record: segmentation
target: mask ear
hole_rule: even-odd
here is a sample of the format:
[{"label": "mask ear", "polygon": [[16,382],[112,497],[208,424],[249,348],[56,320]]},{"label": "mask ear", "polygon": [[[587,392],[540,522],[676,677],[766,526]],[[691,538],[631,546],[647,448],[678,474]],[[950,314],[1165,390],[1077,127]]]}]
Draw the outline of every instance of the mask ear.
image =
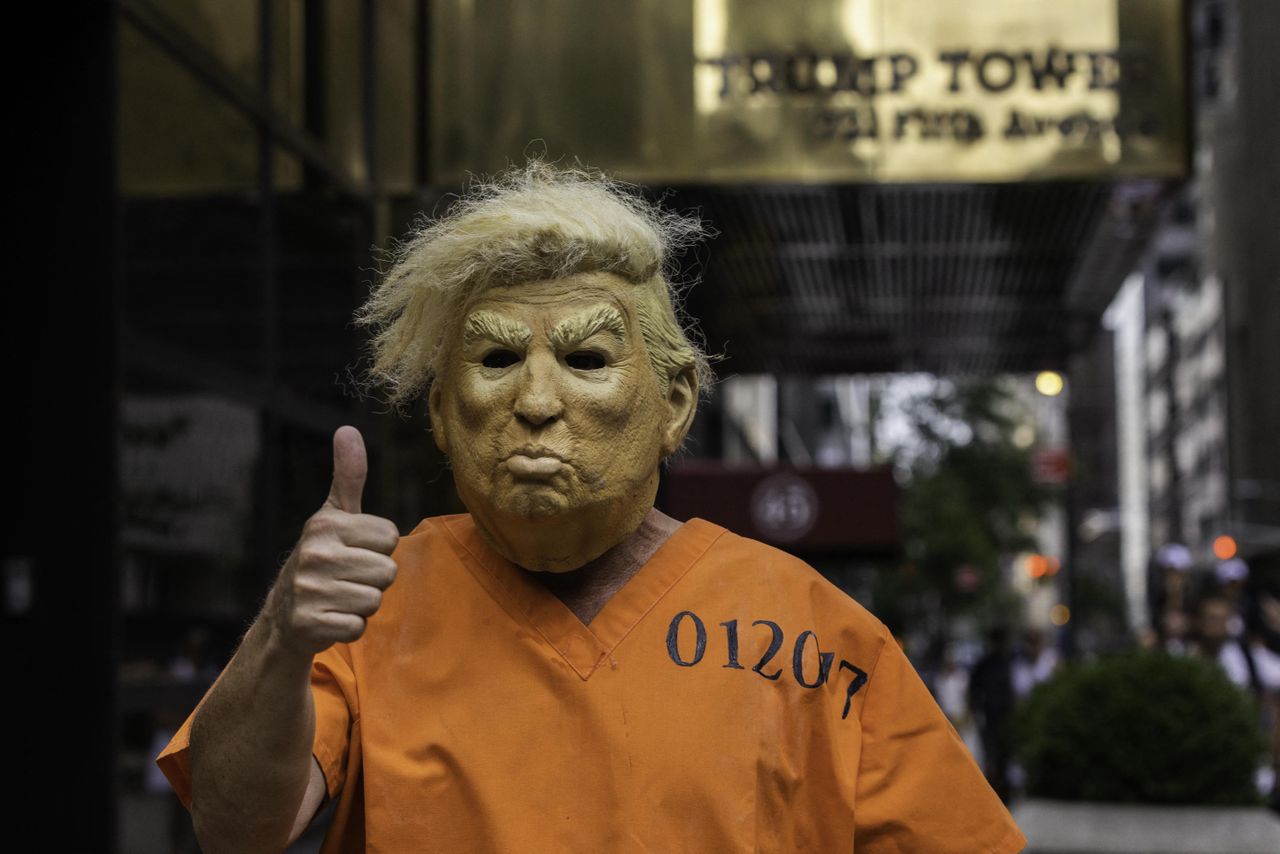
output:
[{"label": "mask ear", "polygon": [[442,387],[438,378],[432,382],[428,397],[428,412],[431,425],[432,434],[436,444],[442,453],[449,454],[449,450],[446,430],[444,424],[443,411]]},{"label": "mask ear", "polygon": [[698,386],[695,371],[691,368],[686,368],[671,379],[666,401],[668,418],[664,427],[662,453],[664,458],[673,454],[680,448],[694,420],[698,399]]}]

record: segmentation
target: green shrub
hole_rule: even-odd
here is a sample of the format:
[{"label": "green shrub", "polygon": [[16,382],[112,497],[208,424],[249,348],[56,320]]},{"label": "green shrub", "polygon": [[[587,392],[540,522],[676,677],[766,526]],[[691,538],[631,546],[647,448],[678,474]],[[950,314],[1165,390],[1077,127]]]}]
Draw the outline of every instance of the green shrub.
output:
[{"label": "green shrub", "polygon": [[1253,778],[1266,747],[1253,698],[1234,685],[1215,663],[1203,659],[1175,657],[1156,652],[1136,652],[1066,665],[1053,679],[1037,687],[1014,712],[1012,731],[1014,749],[1026,772],[1026,790],[1030,796],[1069,800],[1179,804],[1255,805],[1261,802]]}]

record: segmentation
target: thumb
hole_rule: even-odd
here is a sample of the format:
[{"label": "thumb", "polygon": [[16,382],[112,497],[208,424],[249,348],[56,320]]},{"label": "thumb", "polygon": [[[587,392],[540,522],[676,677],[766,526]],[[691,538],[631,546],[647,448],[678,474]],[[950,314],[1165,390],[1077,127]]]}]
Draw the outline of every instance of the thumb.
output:
[{"label": "thumb", "polygon": [[367,456],[362,434],[353,426],[342,426],[335,433],[333,439],[334,464],[332,485],[327,503],[348,513],[361,514],[361,498],[367,474]]}]

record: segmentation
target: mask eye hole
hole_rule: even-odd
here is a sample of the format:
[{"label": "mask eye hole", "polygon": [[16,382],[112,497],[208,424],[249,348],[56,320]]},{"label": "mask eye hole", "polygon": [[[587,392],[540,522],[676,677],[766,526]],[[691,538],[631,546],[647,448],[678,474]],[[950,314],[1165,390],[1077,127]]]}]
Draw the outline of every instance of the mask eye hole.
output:
[{"label": "mask eye hole", "polygon": [[575,369],[589,371],[603,369],[606,365],[604,357],[597,352],[581,350],[571,353],[565,357],[566,364]]},{"label": "mask eye hole", "polygon": [[487,368],[505,368],[515,364],[520,361],[520,357],[515,353],[509,350],[501,349],[489,352],[482,358],[482,365]]}]

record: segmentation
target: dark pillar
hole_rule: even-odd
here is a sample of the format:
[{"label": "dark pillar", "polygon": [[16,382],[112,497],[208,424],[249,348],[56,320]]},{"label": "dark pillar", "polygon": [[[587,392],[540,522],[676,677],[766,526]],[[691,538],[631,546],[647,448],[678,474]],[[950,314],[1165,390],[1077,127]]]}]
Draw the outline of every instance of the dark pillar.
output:
[{"label": "dark pillar", "polygon": [[[3,642],[9,661],[7,709],[19,719],[7,729],[19,753],[12,781],[20,792],[8,811],[20,834],[13,850],[116,851],[116,667],[120,643],[119,522],[122,514],[117,487],[120,299],[118,295],[116,189],[116,4],[98,2],[79,5],[73,13],[54,3],[28,9],[19,30],[31,51],[9,52],[7,80],[12,81],[9,126],[17,154],[9,169],[18,198],[11,196],[5,317],[4,468],[9,486],[0,569],[3,574]],[[24,845],[22,829],[39,833],[40,844]]]}]

